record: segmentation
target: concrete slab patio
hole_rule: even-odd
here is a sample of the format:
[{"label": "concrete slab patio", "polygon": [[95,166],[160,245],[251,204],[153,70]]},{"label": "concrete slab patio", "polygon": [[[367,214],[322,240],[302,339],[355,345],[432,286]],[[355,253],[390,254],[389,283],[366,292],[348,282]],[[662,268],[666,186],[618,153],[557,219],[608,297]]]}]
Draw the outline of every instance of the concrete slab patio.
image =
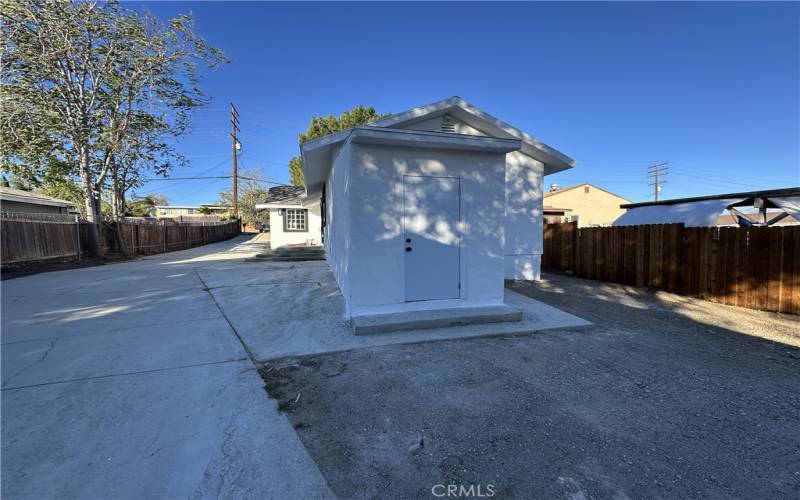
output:
[{"label": "concrete slab patio", "polygon": [[342,297],[326,262],[275,262],[253,263],[247,275],[240,278],[228,269],[204,268],[197,271],[254,357],[261,362],[285,357],[302,356],[385,345],[403,344],[466,338],[525,335],[557,328],[580,328],[592,325],[588,321],[507,289],[505,296],[506,304],[523,312],[522,321],[465,325],[363,335],[356,335],[350,325],[342,318],[343,304]]}]

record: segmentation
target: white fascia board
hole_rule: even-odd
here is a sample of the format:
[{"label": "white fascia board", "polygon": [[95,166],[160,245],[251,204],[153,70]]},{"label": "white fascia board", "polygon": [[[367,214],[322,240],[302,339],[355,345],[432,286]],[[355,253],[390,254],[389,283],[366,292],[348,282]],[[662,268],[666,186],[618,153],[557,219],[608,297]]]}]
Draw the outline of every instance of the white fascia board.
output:
[{"label": "white fascia board", "polygon": [[300,145],[301,156],[303,161],[303,170],[305,182],[306,196],[315,194],[319,191],[315,188],[322,184],[326,179],[333,160],[332,152],[335,147],[346,140],[352,131],[352,129],[340,132],[309,141]]},{"label": "white fascia board", "polygon": [[503,153],[519,150],[522,144],[519,139],[504,139],[489,137],[447,133],[409,130],[405,129],[379,128],[371,126],[354,127],[350,140],[355,143],[366,144],[396,145],[398,146],[475,151],[485,151]]},{"label": "white fascia board", "polygon": [[457,105],[461,99],[456,97],[453,97],[408,110],[368,124],[370,126],[385,128],[388,127],[393,127],[400,124],[409,123],[442,114],[447,110]]},{"label": "white fascia board", "polygon": [[295,208],[305,208],[305,206],[301,204],[272,203],[267,203],[263,204],[257,204],[253,207],[257,210],[272,209]]},{"label": "white fascia board", "polygon": [[345,148],[348,142],[404,146],[409,147],[414,146],[441,149],[476,151],[489,151],[504,153],[521,150],[523,143],[519,138],[500,138],[481,136],[377,127],[371,124],[356,127],[340,133],[330,135],[301,145],[301,151],[307,196],[318,194],[320,190],[319,186],[326,180],[330,166],[333,160],[332,151],[341,142],[345,143],[341,146]]}]

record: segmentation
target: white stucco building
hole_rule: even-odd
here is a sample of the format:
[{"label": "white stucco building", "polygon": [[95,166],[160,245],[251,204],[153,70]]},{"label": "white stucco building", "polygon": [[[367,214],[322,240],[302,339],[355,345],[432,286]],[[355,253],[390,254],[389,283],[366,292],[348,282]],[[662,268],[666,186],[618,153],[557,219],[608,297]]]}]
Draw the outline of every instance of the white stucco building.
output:
[{"label": "white stucco building", "polygon": [[542,196],[543,176],[573,167],[574,160],[455,96],[366,125],[302,144],[307,200],[320,200],[322,235],[327,258],[345,299],[345,318],[374,314],[503,304],[504,279],[539,279],[542,248]]},{"label": "white stucco building", "polygon": [[316,246],[322,244],[321,228],[320,196],[306,197],[305,187],[286,186],[280,186],[269,189],[266,203],[255,205],[256,210],[269,210],[270,220],[270,245],[272,249],[288,246]]}]

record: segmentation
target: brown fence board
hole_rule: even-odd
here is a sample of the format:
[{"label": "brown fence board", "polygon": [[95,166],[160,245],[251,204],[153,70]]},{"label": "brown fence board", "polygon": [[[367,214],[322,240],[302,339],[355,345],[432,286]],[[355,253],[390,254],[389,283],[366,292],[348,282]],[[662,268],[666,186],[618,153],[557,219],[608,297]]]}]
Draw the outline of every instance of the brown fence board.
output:
[{"label": "brown fence board", "polygon": [[[0,258],[3,264],[26,262],[55,258],[77,257],[79,255],[78,234],[80,234],[80,248],[86,249],[88,245],[89,224],[83,223],[77,229],[75,224],[50,222],[7,220],[3,220],[0,226]],[[237,220],[224,223],[216,223],[209,225],[171,223],[167,224],[144,224],[120,223],[121,231],[130,253],[136,255],[145,255],[190,248],[227,239],[239,233],[239,224]],[[102,225],[100,232],[100,245],[103,252],[118,252],[116,235],[114,227]]]},{"label": "brown fence board", "polygon": [[570,271],[581,277],[638,286],[646,286],[726,304],[756,309],[800,314],[800,226],[735,228],[686,228],[679,224],[594,228],[577,228],[575,224],[547,224],[544,229],[543,268]]},{"label": "brown fence board", "polygon": [[13,263],[54,258],[76,257],[78,253],[76,228],[74,224],[32,221],[4,220],[0,226],[0,239],[2,243],[1,256],[3,263]]}]

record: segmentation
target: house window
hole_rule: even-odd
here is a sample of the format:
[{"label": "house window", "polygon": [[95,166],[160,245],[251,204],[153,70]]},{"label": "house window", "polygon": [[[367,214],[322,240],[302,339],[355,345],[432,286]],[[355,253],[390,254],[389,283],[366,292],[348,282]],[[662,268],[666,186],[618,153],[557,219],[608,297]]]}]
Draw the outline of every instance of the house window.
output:
[{"label": "house window", "polygon": [[585,193],[589,193],[590,191],[590,187],[585,185],[584,190]]},{"label": "house window", "polygon": [[307,232],[307,209],[286,209],[284,214],[283,223],[284,221],[283,228],[285,232]]}]

